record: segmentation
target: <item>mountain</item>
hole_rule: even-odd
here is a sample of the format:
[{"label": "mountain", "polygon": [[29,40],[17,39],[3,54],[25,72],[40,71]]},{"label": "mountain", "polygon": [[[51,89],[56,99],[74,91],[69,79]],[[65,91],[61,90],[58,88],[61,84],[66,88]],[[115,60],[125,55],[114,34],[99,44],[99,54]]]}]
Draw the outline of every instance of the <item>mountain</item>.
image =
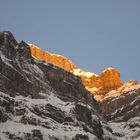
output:
[{"label": "mountain", "polygon": [[140,140],[140,86],[136,81],[132,81],[125,83],[121,80],[119,72],[113,68],[108,68],[99,75],[92,73],[86,72],[77,67],[73,62],[62,56],[43,51],[33,44],[29,44],[23,41],[18,43],[10,31],[4,31],[0,33],[0,140]]}]

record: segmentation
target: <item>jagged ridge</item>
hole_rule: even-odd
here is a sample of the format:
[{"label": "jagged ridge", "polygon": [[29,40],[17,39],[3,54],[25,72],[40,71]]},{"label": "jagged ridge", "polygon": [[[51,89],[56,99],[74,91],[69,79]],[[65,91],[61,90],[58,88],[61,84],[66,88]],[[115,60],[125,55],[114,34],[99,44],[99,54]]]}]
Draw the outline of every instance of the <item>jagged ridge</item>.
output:
[{"label": "jagged ridge", "polygon": [[[106,93],[114,89],[116,89],[124,85],[125,83],[121,80],[119,71],[114,68],[107,68],[106,70],[102,71],[100,75],[94,74],[96,73],[87,72],[79,68],[72,62],[65,57],[60,55],[50,53],[46,51],[41,50],[41,49],[36,46],[32,44],[29,44],[29,45],[31,49],[32,56],[38,59],[44,60],[45,61],[56,65],[66,70],[71,72],[75,75],[79,76],[81,79],[84,85],[87,89],[88,90],[92,93],[93,93],[96,100],[101,101],[105,98],[106,98]],[[129,83],[137,84],[137,82],[133,81],[132,81]]]},{"label": "jagged ridge", "polygon": [[[19,44],[10,32],[0,32],[0,140],[11,140],[15,139],[24,140],[34,139],[45,140],[82,140],[121,140],[139,140],[140,135],[140,86],[134,81],[129,82],[117,87],[108,87],[100,89],[91,96],[90,92],[88,92],[82,84],[80,78],[76,76],[70,71],[62,69],[52,64],[32,57],[31,54],[30,46],[22,40]],[[100,97],[98,104],[94,98],[94,97]],[[112,72],[112,69],[107,70],[108,75],[112,75],[108,71]],[[74,66],[76,71],[82,71],[78,69]],[[89,78],[91,73],[86,73]],[[106,71],[102,72],[106,74]],[[57,55],[58,59],[59,55]]]},{"label": "jagged ridge", "polygon": [[[78,140],[82,139],[89,140],[95,139],[96,140],[103,140],[114,137],[110,135],[108,137],[107,133],[111,133],[111,129],[104,120],[101,115],[101,111],[97,102],[96,101],[85,88],[82,84],[80,78],[65,70],[52,64],[36,59],[32,57],[29,45],[23,41],[19,43],[16,42],[13,36],[10,32],[0,32],[0,139],[3,140],[14,140],[12,139],[27,140],[35,139],[42,140]],[[105,128],[107,132],[103,132]]]}]

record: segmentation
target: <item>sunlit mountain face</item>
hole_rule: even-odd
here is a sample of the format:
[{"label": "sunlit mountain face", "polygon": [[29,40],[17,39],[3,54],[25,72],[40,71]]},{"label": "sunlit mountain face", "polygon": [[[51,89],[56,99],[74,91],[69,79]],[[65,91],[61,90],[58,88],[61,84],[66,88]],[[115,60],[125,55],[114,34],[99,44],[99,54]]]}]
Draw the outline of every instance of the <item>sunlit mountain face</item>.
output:
[{"label": "sunlit mountain face", "polygon": [[[94,74],[96,73],[87,72],[79,68],[71,61],[65,57],[60,55],[51,53],[43,50],[32,44],[29,44],[31,51],[31,55],[35,58],[46,61],[46,62],[51,63],[65,70],[74,74],[75,75],[80,77],[85,88],[94,96],[97,101],[102,102],[103,99],[109,98],[115,95],[119,96],[123,92],[119,92],[117,91],[121,91],[122,88],[128,89],[127,88],[132,86],[132,90],[136,84],[136,89],[138,85],[137,81],[133,80],[128,81],[128,83],[125,83],[121,80],[120,73],[117,69],[110,67],[101,72],[101,74],[100,75]],[[112,91],[114,92],[112,94],[111,90]],[[109,94],[106,93],[110,92]]]},{"label": "sunlit mountain face", "polygon": [[65,57],[60,55],[50,53],[42,50],[36,46],[22,41],[18,43],[10,31],[0,32],[0,140],[140,140],[140,86],[134,79],[125,83],[121,80],[119,71],[114,68],[108,68],[103,71],[99,75],[85,71],[78,67],[72,62]]}]

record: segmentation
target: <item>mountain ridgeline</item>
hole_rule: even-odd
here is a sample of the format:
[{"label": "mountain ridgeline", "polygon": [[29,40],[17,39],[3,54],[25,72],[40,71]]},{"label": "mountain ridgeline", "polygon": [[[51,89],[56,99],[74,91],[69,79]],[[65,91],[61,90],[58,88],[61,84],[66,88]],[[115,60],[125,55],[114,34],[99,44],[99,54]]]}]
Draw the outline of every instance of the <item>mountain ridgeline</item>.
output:
[{"label": "mountain ridgeline", "polygon": [[66,58],[62,56],[49,53],[43,51],[34,45],[22,41],[18,43],[10,31],[0,32],[0,140],[140,140],[140,85],[135,81],[131,81],[127,83],[122,82],[119,72],[113,68],[109,68],[101,73],[99,76],[95,74],[86,72],[76,67],[76,65]]}]

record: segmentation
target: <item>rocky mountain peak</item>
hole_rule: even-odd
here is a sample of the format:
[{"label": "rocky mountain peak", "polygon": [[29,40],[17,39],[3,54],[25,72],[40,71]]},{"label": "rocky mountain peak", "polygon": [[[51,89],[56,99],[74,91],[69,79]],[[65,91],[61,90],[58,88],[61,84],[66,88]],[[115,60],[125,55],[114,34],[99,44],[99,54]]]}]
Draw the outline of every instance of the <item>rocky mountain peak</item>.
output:
[{"label": "rocky mountain peak", "polygon": [[7,58],[12,59],[16,56],[16,50],[15,46],[17,45],[17,42],[14,38],[11,32],[7,31],[2,31],[4,32],[0,32],[0,43],[1,45],[0,50],[3,54],[7,56]]},{"label": "rocky mountain peak", "polygon": [[99,75],[87,72],[80,69],[68,59],[62,56],[43,51],[34,45],[22,41],[18,43],[9,31],[0,32],[0,140],[68,140],[121,140],[119,139],[128,140],[139,140],[140,136],[140,85],[135,81],[130,81],[127,83],[122,82],[119,72],[113,68],[108,68]]},{"label": "rocky mountain peak", "polygon": [[120,73],[117,69],[110,67],[104,70],[98,75],[94,73],[88,72],[85,71],[79,68],[71,61],[65,57],[57,54],[53,54],[49,52],[41,50],[41,49],[36,46],[32,44],[29,44],[29,45],[31,49],[31,53],[33,57],[53,64],[59,67],[64,69],[64,70],[68,71],[81,78],[82,82],[86,89],[92,93],[96,99],[97,100],[101,103],[103,99],[109,98],[114,95],[107,96],[109,95],[107,93],[113,90],[117,90],[122,87],[127,87],[128,84],[129,83],[132,83],[136,85],[139,83],[132,81],[130,81],[127,83],[125,83],[121,80]]}]

